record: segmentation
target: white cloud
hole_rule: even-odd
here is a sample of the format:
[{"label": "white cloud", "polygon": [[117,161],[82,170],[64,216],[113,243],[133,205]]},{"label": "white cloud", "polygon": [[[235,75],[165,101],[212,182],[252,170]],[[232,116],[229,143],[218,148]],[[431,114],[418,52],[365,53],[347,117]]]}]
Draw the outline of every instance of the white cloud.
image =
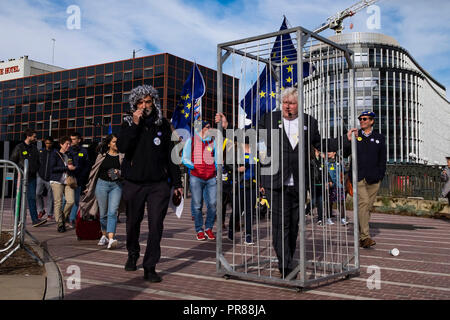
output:
[{"label": "white cloud", "polygon": [[[313,29],[321,25],[328,17],[353,4],[357,0],[334,1],[330,0],[306,1],[279,0],[235,1],[227,5],[208,1],[196,2],[197,8],[191,7],[194,1],[170,0],[161,1],[139,0],[122,1],[118,0],[102,1],[79,0],[74,3],[45,0],[37,1],[17,0],[2,3],[0,14],[0,37],[3,42],[0,60],[27,55],[32,59],[50,63],[52,55],[52,38],[56,39],[55,65],[70,68],[131,58],[133,49],[155,48],[141,51],[138,55],[147,55],[162,52],[168,52],[216,69],[216,44],[278,30],[284,14],[292,25]],[[400,42],[422,66],[446,86],[450,85],[449,69],[450,39],[448,20],[450,13],[450,2],[435,0],[425,2],[419,0],[407,1],[394,0],[378,2],[382,12],[382,29],[374,31],[391,35]],[[81,30],[67,30],[66,25],[66,9],[71,3],[81,7]],[[347,28],[344,32],[369,31],[365,24],[369,16],[364,9],[354,17],[345,21]],[[352,31],[348,29],[349,22],[354,22],[355,27]],[[331,30],[322,34],[330,36]]]}]

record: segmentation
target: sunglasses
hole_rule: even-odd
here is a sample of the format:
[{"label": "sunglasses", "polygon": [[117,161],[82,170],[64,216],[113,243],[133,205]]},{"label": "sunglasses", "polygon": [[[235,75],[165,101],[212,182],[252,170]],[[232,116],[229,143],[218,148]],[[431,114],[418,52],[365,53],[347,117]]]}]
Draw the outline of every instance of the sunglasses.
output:
[{"label": "sunglasses", "polygon": [[360,120],[358,121],[365,121],[372,120],[372,118],[368,117],[362,117],[358,119]]}]

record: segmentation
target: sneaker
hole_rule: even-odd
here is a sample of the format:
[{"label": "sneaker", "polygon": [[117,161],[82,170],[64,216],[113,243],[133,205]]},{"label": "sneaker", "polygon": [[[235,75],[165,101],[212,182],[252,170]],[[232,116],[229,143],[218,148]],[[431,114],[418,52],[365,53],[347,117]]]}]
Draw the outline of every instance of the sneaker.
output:
[{"label": "sneaker", "polygon": [[346,218],[342,218],[341,220],[341,224],[345,226],[348,225],[348,220],[347,222]]},{"label": "sneaker", "polygon": [[108,239],[104,234],[99,241],[97,245],[100,246],[102,246],[107,245],[109,240]]},{"label": "sneaker", "polygon": [[46,220],[38,219],[32,223],[32,224],[33,227],[37,227],[42,225],[46,223],[48,221]]},{"label": "sneaker", "polygon": [[202,231],[201,231],[197,233],[197,240],[201,241],[205,241],[206,240],[205,233]]},{"label": "sneaker", "polygon": [[48,222],[55,221],[54,216],[48,216],[47,219]]},{"label": "sneaker", "polygon": [[206,231],[205,229],[205,232],[207,239],[211,240],[215,240],[216,239],[211,229],[207,229]]},{"label": "sneaker", "polygon": [[327,225],[334,225],[335,223],[330,219],[332,218],[328,218],[327,221]]},{"label": "sneaker", "polygon": [[322,220],[318,220],[317,223],[318,226],[322,226],[323,224]]},{"label": "sneaker", "polygon": [[247,234],[246,237],[245,244],[248,245],[254,245],[254,241],[253,243],[252,238],[250,234]]},{"label": "sneaker", "polygon": [[107,249],[111,250],[117,248],[118,242],[116,239],[110,239],[108,243]]},{"label": "sneaker", "polygon": [[45,214],[46,214],[45,211],[40,211],[38,214],[38,219],[42,219]]}]

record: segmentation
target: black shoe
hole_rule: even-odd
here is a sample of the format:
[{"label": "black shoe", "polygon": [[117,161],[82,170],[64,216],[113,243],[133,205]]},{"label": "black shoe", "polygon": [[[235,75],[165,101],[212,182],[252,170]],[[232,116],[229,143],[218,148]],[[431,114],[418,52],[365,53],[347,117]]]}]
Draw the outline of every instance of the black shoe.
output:
[{"label": "black shoe", "polygon": [[60,225],[60,227],[59,225],[57,231],[60,233],[64,233],[66,230],[64,225]]},{"label": "black shoe", "polygon": [[34,227],[37,227],[46,223],[47,222],[46,218],[45,220],[41,219],[38,219],[32,223],[33,228]]},{"label": "black shoe", "polygon": [[279,269],[280,271],[280,275],[281,273],[280,277],[283,279],[287,277],[292,271],[292,269],[286,268],[285,270],[284,268],[284,273],[283,273],[283,269]]},{"label": "black shoe", "polygon": [[129,254],[128,259],[125,265],[125,270],[128,271],[136,271],[137,269],[136,263],[139,258],[139,256],[137,255],[130,255]]},{"label": "black shoe", "polygon": [[162,279],[156,272],[154,267],[149,270],[144,270],[144,278],[145,280],[153,283],[157,283],[162,281]]}]

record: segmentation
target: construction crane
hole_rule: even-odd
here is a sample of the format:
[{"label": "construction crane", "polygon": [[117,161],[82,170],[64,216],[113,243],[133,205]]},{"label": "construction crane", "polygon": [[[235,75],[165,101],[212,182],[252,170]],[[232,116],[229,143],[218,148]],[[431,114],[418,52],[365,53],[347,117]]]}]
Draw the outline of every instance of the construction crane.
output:
[{"label": "construction crane", "polygon": [[344,19],[350,17],[354,15],[361,10],[377,2],[379,0],[363,0],[358,2],[350,7],[326,19],[328,20],[319,27],[314,30],[315,33],[319,33],[329,28],[330,29],[335,30],[336,34],[340,34],[344,28],[342,24]]}]

